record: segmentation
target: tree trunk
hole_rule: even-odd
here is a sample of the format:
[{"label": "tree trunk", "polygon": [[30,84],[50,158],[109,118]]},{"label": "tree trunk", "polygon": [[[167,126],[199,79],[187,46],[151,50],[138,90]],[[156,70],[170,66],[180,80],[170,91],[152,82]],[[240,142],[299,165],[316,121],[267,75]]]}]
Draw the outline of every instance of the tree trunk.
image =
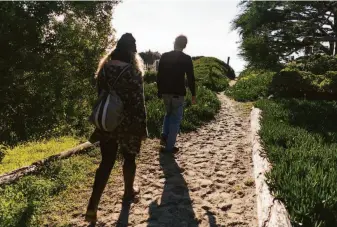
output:
[{"label": "tree trunk", "polygon": [[335,54],[335,42],[329,42],[329,49],[330,55],[334,56]]},{"label": "tree trunk", "polygon": [[[334,35],[333,33],[334,38],[337,38],[337,29],[336,22],[337,10],[335,9],[333,13],[333,27]],[[334,45],[334,51],[332,55],[335,56],[337,53],[337,43],[335,40]]]}]

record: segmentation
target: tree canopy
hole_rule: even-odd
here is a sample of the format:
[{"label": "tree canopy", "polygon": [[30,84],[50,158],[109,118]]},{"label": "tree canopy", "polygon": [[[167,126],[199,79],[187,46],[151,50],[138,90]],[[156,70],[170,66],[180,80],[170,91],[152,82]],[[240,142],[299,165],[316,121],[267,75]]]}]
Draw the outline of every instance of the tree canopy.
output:
[{"label": "tree canopy", "polygon": [[251,66],[264,67],[276,66],[278,62],[286,61],[293,54],[299,54],[307,47],[312,47],[316,53],[321,52],[328,55],[335,55],[337,52],[337,26],[334,19],[337,15],[337,2],[328,1],[324,2],[312,1],[305,2],[299,1],[268,1],[264,2],[258,1],[245,0],[240,3],[242,11],[234,20],[232,24],[234,29],[238,31],[242,39],[240,47],[242,56]]},{"label": "tree canopy", "polygon": [[92,100],[95,92],[91,81],[99,59],[109,46],[113,45],[114,31],[111,26],[112,9],[119,1],[93,2],[72,2],[64,1],[42,2],[26,2],[3,2],[0,6],[0,69],[1,73],[0,96],[0,142],[13,143],[17,141],[28,139],[32,136],[37,137],[42,133],[56,133],[62,131],[72,132],[72,128],[81,129],[86,120],[87,109],[89,108],[88,101]]},{"label": "tree canopy", "polygon": [[155,60],[156,60],[160,59],[161,55],[159,52],[154,52],[150,50],[147,50],[149,51],[139,53],[143,60],[145,65],[146,65],[147,69],[148,69],[150,65],[154,64]]}]

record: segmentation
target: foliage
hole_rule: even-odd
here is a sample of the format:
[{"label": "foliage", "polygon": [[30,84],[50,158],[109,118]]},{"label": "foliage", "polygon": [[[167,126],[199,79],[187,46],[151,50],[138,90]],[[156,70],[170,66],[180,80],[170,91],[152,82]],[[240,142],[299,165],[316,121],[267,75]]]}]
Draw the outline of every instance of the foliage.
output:
[{"label": "foliage", "polygon": [[144,82],[147,83],[152,83],[156,82],[157,74],[155,71],[146,71],[144,75]]},{"label": "foliage", "polygon": [[241,54],[250,66],[256,66],[264,68],[273,69],[278,68],[279,61],[287,61],[290,55],[304,50],[309,47],[313,47],[316,52],[322,52],[328,55],[333,55],[336,51],[337,47],[335,38],[336,34],[335,24],[336,10],[337,3],[329,1],[324,3],[316,1],[308,1],[304,2],[298,1],[267,1],[263,2],[259,1],[241,0],[242,13],[237,16],[233,22],[233,28],[239,31],[242,37],[242,41],[240,46]]},{"label": "foliage", "polygon": [[194,62],[194,71],[197,84],[204,86],[213,91],[220,92],[218,91],[223,91],[229,86],[228,82],[229,82],[228,78],[225,76],[230,72],[223,66],[226,65],[226,64],[220,60],[212,57],[203,57],[196,60]]},{"label": "foliage", "polygon": [[13,184],[0,187],[0,225],[8,227],[15,226],[42,226],[43,214],[52,208],[52,206],[55,202],[54,199],[60,194],[66,192],[75,196],[73,193],[76,189],[88,184],[92,184],[92,181],[87,179],[89,173],[93,173],[98,166],[94,164],[99,162],[99,154],[98,150],[93,150],[81,156],[77,156],[64,160],[56,161],[47,166],[45,166],[40,174],[29,176],[25,176]]},{"label": "foliage", "polygon": [[0,99],[0,142],[4,143],[13,144],[23,140],[34,139],[47,135],[51,136],[67,134],[83,134],[88,130],[87,115],[91,107],[90,102],[92,102],[96,94],[91,82],[99,59],[109,45],[114,43],[109,39],[113,38],[113,29],[111,28],[112,8],[116,3],[115,1],[97,2],[69,2],[65,1],[45,2],[7,2],[0,5],[0,17],[2,22],[0,26],[1,35],[0,40],[0,66],[1,72]]},{"label": "foliage", "polygon": [[317,54],[319,55],[314,55],[300,58],[295,61],[291,62],[287,64],[287,68],[291,70],[303,71],[307,71],[316,74],[320,75],[324,74],[329,71],[335,71],[337,68],[337,57],[333,56],[325,55]]},{"label": "foliage", "polygon": [[272,94],[275,97],[293,97],[310,99],[333,100],[337,99],[337,71],[333,71],[337,66],[337,58],[332,56],[322,55],[315,55],[308,57],[299,59],[289,63],[278,73],[273,73],[260,69],[248,68],[242,72],[237,83],[225,92],[239,101],[252,101]]},{"label": "foliage", "polygon": [[62,137],[58,138],[53,138],[48,140],[44,140],[36,142],[23,143],[14,147],[15,148],[9,149],[10,148],[5,149],[5,155],[0,166],[0,175],[31,164],[36,161],[38,161],[48,157],[59,153],[65,150],[73,147],[79,143],[78,139],[71,137]]},{"label": "foliage", "polygon": [[188,132],[192,130],[196,130],[198,128],[203,124],[208,121],[213,120],[215,116],[218,112],[220,110],[221,104],[217,97],[215,93],[208,89],[201,86],[197,88],[197,105],[191,105],[191,94],[189,93],[186,98],[185,108],[184,115],[181,128],[182,132]]},{"label": "foliage", "polygon": [[337,225],[337,172],[336,168],[337,158],[336,154],[337,146],[337,106],[336,102],[321,101],[311,101],[291,99],[274,101],[262,100],[257,102],[257,107],[262,108],[262,127],[260,133],[267,155],[273,166],[272,170],[267,176],[269,186],[277,198],[284,202],[289,212],[294,226],[303,226],[328,227]]},{"label": "foliage", "polygon": [[193,56],[192,58],[193,62],[195,60],[197,60],[201,58],[206,56]]},{"label": "foliage", "polygon": [[[194,68],[197,85],[197,105],[193,106],[191,104],[191,96],[189,93],[186,97],[183,122],[181,128],[182,132],[186,132],[197,129],[200,126],[205,122],[213,119],[220,108],[220,103],[213,91],[221,91],[228,86],[228,80],[225,76],[227,72],[223,66],[223,62],[215,58],[203,57],[194,61]],[[165,113],[165,108],[162,100],[157,97],[157,86],[155,82],[156,74],[149,72],[145,74],[144,81],[147,82],[144,87],[147,112],[147,120],[149,135],[152,137],[156,137],[160,136],[163,118]],[[213,68],[212,72],[209,72],[208,68]],[[207,80],[213,80],[210,82]]]},{"label": "foliage", "polygon": [[153,65],[155,61],[155,60],[159,60],[161,56],[162,55],[158,52],[154,52],[150,50],[149,50],[145,52],[140,52],[139,54],[142,58],[144,62],[146,67],[147,67],[148,70],[151,64],[152,65]]},{"label": "foliage", "polygon": [[254,101],[261,98],[267,98],[270,93],[269,88],[272,81],[275,73],[273,72],[250,71],[248,75],[247,70],[245,76],[240,76],[236,84],[232,87],[230,87],[227,91],[226,89],[226,94],[231,97],[238,101]]},{"label": "foliage", "polygon": [[[197,88],[197,104],[193,106],[191,103],[191,95],[189,94],[187,95],[185,103],[184,116],[181,127],[181,132],[186,132],[197,129],[199,127],[204,123],[214,118],[214,117],[220,108],[220,103],[215,94],[211,91],[201,86]],[[162,100],[157,97],[157,89],[155,84],[150,84],[145,86],[145,92],[147,115],[147,120],[148,130],[150,137],[159,137],[161,132],[163,119],[165,112],[165,108]]]},{"label": "foliage", "polygon": [[293,70],[288,68],[285,68],[273,78],[270,89],[273,94],[280,97],[296,97],[301,98],[314,99],[335,100],[337,96],[337,71],[328,71],[322,75],[318,75],[310,72]]}]

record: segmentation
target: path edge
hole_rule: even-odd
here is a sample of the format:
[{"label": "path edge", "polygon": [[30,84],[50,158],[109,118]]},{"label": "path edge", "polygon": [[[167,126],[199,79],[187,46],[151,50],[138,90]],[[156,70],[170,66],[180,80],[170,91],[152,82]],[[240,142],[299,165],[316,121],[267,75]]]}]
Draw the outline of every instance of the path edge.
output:
[{"label": "path edge", "polygon": [[254,176],[256,188],[257,200],[258,227],[292,227],[289,217],[289,215],[283,203],[275,198],[271,193],[267,184],[265,174],[270,171],[271,167],[272,167],[268,160],[264,157],[263,152],[264,150],[260,142],[261,140],[259,135],[260,125],[260,120],[262,111],[260,109],[253,107],[250,114],[251,122],[251,134],[252,150],[252,154],[254,169]]},{"label": "path edge", "polygon": [[25,166],[7,173],[0,175],[0,186],[5,184],[9,184],[17,180],[23,176],[33,173],[37,172],[40,168],[41,167],[47,163],[57,160],[67,158],[75,154],[84,152],[93,147],[97,145],[97,143],[92,144],[88,141],[66,150],[58,154],[50,156],[42,160],[37,161],[28,166]]}]

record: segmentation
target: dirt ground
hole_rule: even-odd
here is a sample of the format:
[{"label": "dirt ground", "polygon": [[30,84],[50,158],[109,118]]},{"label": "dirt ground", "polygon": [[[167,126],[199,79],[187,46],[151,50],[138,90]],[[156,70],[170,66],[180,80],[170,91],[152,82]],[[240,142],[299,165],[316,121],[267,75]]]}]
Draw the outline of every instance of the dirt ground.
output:
[{"label": "dirt ground", "polygon": [[[141,191],[139,201],[129,206],[121,206],[121,198],[123,191],[122,175],[118,175],[114,180],[113,184],[107,186],[101,201],[98,215],[99,220],[96,226],[129,226],[144,227],[149,226],[168,227],[221,226],[247,226],[252,227],[257,226],[256,213],[255,189],[252,171],[251,149],[249,135],[250,130],[249,121],[249,115],[242,112],[238,106],[239,104],[223,95],[219,95],[222,105],[221,109],[215,120],[205,125],[196,131],[191,133],[181,135],[178,139],[179,154],[174,155],[160,153],[159,140],[147,140],[143,146],[137,169],[136,182]],[[84,220],[85,205],[73,217],[70,226],[89,226]]]}]

